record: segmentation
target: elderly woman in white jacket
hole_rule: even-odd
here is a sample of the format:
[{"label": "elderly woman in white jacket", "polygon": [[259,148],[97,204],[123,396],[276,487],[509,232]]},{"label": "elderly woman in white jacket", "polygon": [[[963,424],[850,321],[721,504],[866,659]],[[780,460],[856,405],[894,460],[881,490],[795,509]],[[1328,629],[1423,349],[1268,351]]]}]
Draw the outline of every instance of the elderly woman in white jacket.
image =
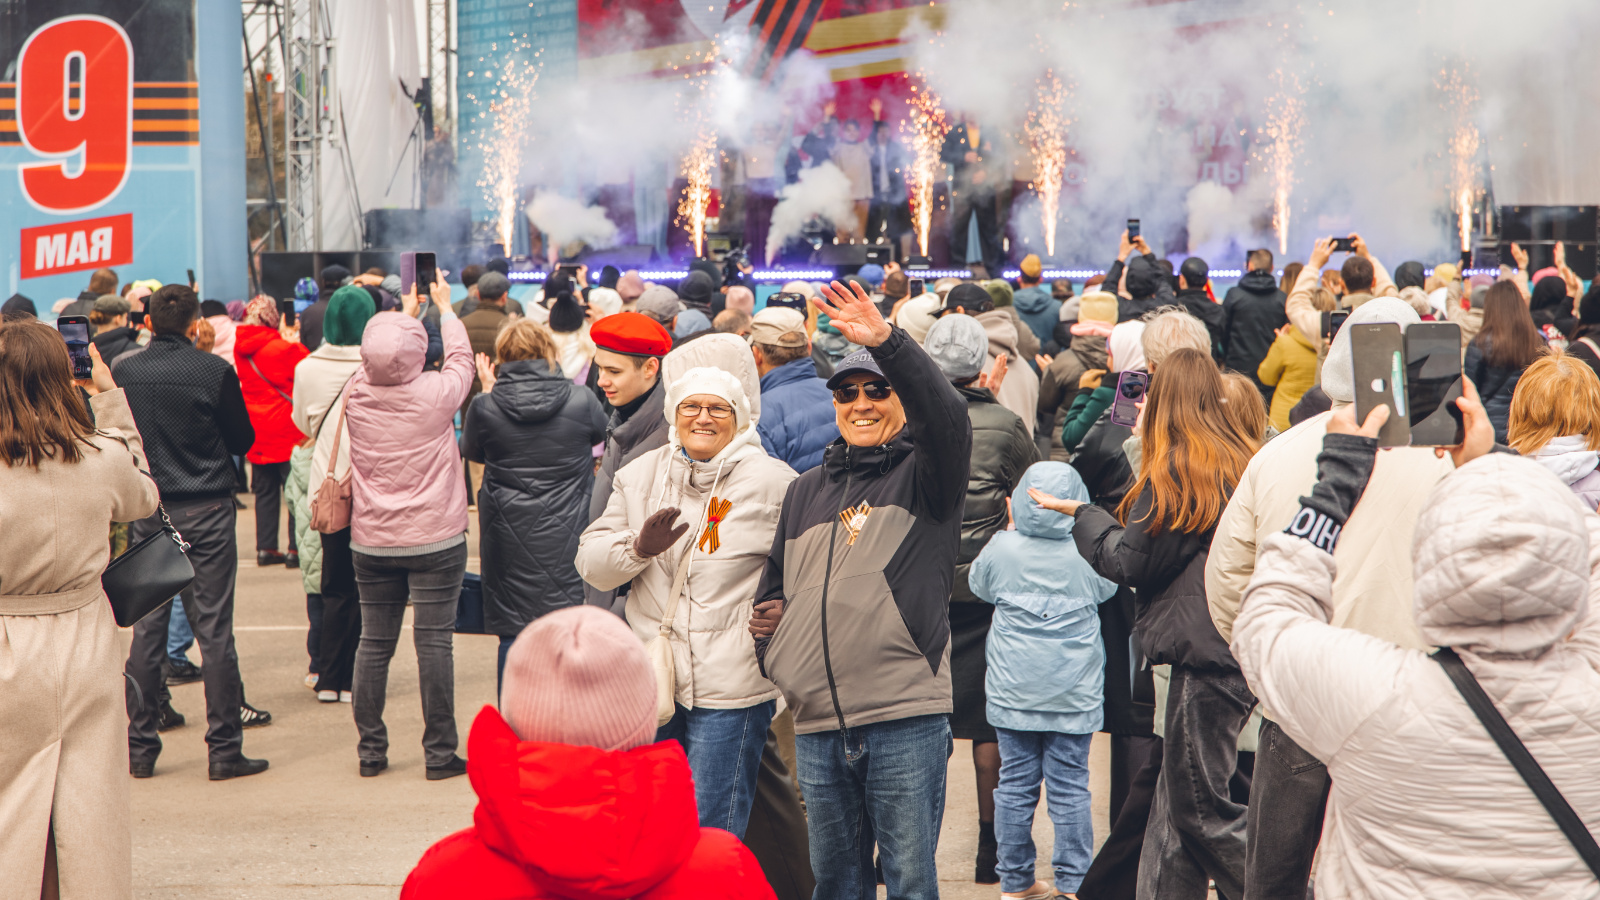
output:
[{"label": "elderly woman in white jacket", "polygon": [[[1318,895],[1352,898],[1469,898],[1600,897],[1600,884],[1465,701],[1439,662],[1420,651],[1328,624],[1335,568],[1331,551],[1370,474],[1380,411],[1358,431],[1348,409],[1334,416],[1319,461],[1319,482],[1286,532],[1265,539],[1235,627],[1232,649],[1253,689],[1291,738],[1327,764],[1332,783],[1316,881]],[[1418,518],[1413,547],[1416,622],[1425,641],[1455,650],[1497,709],[1591,832],[1600,827],[1600,783],[1593,771],[1600,754],[1600,607],[1600,523],[1556,477],[1531,460],[1490,452],[1492,432],[1471,388],[1461,404],[1468,426],[1466,445],[1449,449],[1459,468],[1437,484]]]},{"label": "elderly woman in white jacket", "polygon": [[666,640],[671,652],[675,703],[656,740],[677,739],[685,748],[693,774],[701,826],[722,828],[742,838],[750,815],[761,755],[779,691],[758,670],[753,644],[746,628],[758,581],[771,548],[787,486],[797,475],[788,465],[765,454],[745,387],[737,377],[717,367],[692,367],[668,385],[663,411],[670,425],[668,445],[645,454],[618,471],[606,510],[581,536],[575,564],[586,581],[599,590],[612,590],[631,580],[625,616],[642,641]]}]

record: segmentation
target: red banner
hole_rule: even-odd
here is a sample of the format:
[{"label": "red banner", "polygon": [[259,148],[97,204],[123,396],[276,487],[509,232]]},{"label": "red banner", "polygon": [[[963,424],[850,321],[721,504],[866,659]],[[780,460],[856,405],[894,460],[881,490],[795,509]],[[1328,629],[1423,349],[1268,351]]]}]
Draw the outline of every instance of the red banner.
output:
[{"label": "red banner", "polygon": [[133,214],[127,213],[121,215],[44,225],[20,230],[21,277],[25,279],[133,263]]}]

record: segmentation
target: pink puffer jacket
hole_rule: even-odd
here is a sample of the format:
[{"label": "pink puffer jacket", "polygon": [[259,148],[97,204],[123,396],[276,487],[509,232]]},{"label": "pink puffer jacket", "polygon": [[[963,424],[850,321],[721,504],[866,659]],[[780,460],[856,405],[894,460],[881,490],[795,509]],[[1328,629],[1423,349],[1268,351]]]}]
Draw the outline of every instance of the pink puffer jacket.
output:
[{"label": "pink puffer jacket", "polygon": [[470,389],[474,372],[470,343],[465,328],[454,314],[443,314],[439,325],[445,354],[439,372],[423,372],[428,337],[420,322],[397,311],[375,314],[366,324],[361,345],[362,366],[354,377],[346,409],[352,469],[352,543],[372,547],[413,547],[436,543],[467,531],[467,500],[460,453],[455,442],[454,416]]}]

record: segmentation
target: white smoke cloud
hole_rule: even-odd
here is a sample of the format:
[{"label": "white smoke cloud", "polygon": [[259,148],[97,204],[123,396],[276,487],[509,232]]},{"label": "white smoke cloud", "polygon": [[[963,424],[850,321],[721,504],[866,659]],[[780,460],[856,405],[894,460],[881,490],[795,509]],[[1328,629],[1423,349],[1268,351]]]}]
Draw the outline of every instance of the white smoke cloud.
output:
[{"label": "white smoke cloud", "polygon": [[527,216],[533,227],[545,233],[554,247],[560,247],[575,241],[582,241],[595,248],[612,247],[616,241],[617,227],[600,206],[587,206],[575,200],[550,191],[540,191],[527,209]]},{"label": "white smoke cloud", "polygon": [[797,182],[782,188],[780,201],[773,209],[766,249],[766,262],[770,266],[778,251],[788,240],[801,234],[806,223],[814,216],[820,216],[834,223],[849,222],[854,215],[851,186],[848,178],[833,162],[825,162],[820,165],[803,170]]}]

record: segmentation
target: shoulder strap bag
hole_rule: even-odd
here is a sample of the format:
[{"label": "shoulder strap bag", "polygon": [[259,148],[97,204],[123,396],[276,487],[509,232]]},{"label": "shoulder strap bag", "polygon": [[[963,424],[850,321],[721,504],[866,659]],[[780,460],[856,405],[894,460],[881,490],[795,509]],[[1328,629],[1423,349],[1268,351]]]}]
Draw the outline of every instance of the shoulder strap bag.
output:
[{"label": "shoulder strap bag", "polygon": [[1473,712],[1593,873],[1600,877],[1600,847],[1577,814],[1561,794],[1494,705],[1475,678],[1452,648],[1444,647],[1433,653],[1433,659],[1439,663]]},{"label": "shoulder strap bag", "polygon": [[351,484],[353,467],[341,478],[335,477],[339,449],[344,430],[349,397],[350,380],[339,395],[340,410],[333,444],[324,478],[311,498],[311,527],[320,533],[332,534],[349,527],[353,505]]},{"label": "shoulder strap bag", "polygon": [[292,406],[293,402],[292,398],[270,382],[259,368],[252,355],[245,359],[251,367],[266,385]]},{"label": "shoulder strap bag", "polygon": [[674,575],[667,605],[656,636],[644,647],[656,676],[658,726],[664,726],[675,715],[675,698],[676,694],[675,665],[671,643],[674,619],[687,577],[694,548],[692,537]]},{"label": "shoulder strap bag", "polygon": [[186,554],[190,548],[172,524],[162,505],[157,505],[163,527],[130,547],[107,566],[102,575],[102,589],[108,598],[118,627],[130,627],[173,598],[193,581],[196,573]]}]

